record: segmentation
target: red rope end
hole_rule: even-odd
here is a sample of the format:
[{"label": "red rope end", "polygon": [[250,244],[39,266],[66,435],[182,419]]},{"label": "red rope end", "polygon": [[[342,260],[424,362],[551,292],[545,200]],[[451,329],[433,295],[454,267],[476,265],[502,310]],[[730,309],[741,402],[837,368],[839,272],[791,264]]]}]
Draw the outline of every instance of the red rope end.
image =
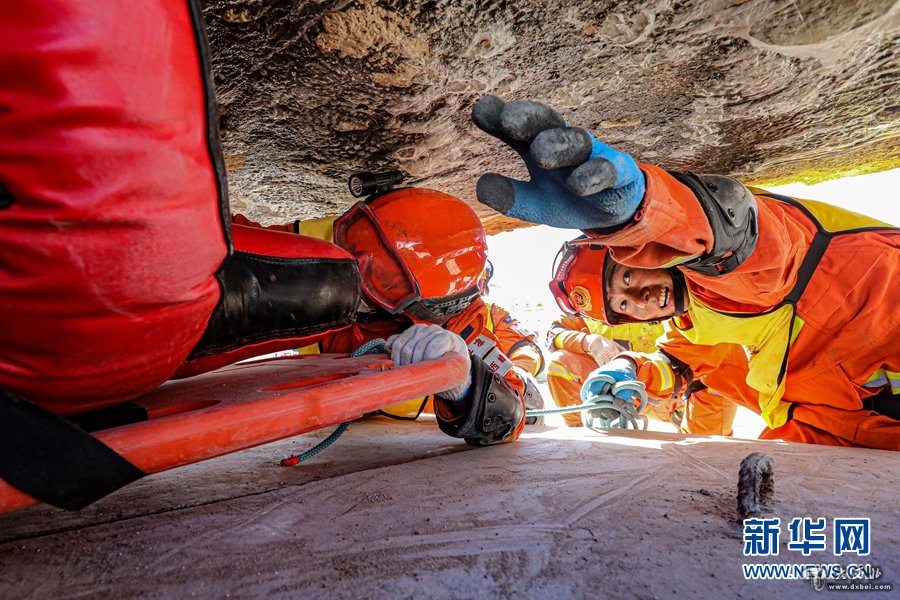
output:
[{"label": "red rope end", "polygon": [[290,457],[283,459],[280,463],[281,466],[294,466],[300,464],[300,457],[295,455],[291,455]]}]

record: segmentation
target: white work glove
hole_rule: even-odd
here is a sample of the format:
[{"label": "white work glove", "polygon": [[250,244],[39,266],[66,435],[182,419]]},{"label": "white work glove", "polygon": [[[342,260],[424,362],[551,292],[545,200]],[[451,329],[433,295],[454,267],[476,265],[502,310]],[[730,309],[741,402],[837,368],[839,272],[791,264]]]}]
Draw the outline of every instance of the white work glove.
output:
[{"label": "white work glove", "polygon": [[[466,343],[460,336],[435,325],[415,324],[399,334],[389,337],[386,344],[394,363],[399,366],[408,365],[436,359],[448,353],[454,353],[465,357],[468,367],[466,372],[470,372],[471,361]],[[462,400],[466,395],[469,389],[472,375],[468,374],[466,382],[437,394],[443,398],[452,402]]]},{"label": "white work glove", "polygon": [[584,350],[594,358],[598,365],[604,365],[612,360],[625,350],[621,345],[600,335],[594,334],[586,334],[582,342],[582,346]]}]

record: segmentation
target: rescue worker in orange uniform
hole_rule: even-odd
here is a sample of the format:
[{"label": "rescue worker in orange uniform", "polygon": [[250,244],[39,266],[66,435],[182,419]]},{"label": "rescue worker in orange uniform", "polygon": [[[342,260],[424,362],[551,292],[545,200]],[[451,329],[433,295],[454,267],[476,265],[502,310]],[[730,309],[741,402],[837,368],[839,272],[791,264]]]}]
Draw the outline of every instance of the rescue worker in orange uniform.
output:
[{"label": "rescue worker in orange uniform", "polygon": [[[552,351],[548,368],[547,381],[552,398],[558,407],[576,406],[582,404],[581,388],[588,375],[600,366],[607,363],[625,350],[650,351],[655,350],[655,341],[662,333],[662,326],[638,323],[609,327],[599,321],[588,318],[562,316],[552,323],[547,336],[548,346]],[[675,406],[668,404],[660,407],[650,407],[651,415],[667,422],[671,421]],[[564,413],[563,417],[565,424],[571,427],[580,427],[582,423],[582,413]]]},{"label": "rescue worker in orange uniform", "polygon": [[[492,339],[500,351],[508,358],[514,372],[507,375],[513,386],[523,394],[526,409],[544,409],[544,401],[534,378],[544,369],[544,355],[534,340],[534,334],[527,331],[503,308],[496,304],[484,301],[483,297],[479,300],[475,301],[481,308],[484,325],[481,334]],[[434,413],[432,398],[428,397],[404,402],[384,408],[378,411],[382,415],[403,420],[415,420],[421,413]],[[529,425],[542,423],[542,417],[526,417],[525,424]],[[459,326],[455,320],[449,325],[455,333]],[[464,324],[458,334],[468,329]],[[459,320],[466,321],[466,317]]]},{"label": "rescue worker in orange uniform", "polygon": [[[520,379],[525,382],[524,398],[526,409],[543,409],[546,404],[535,379],[545,368],[545,361],[542,350],[535,340],[535,335],[526,329],[504,308],[492,302],[485,301],[485,313],[487,328],[497,340],[498,346],[509,358]],[[490,282],[494,275],[494,265],[488,260],[480,282],[482,298],[490,294]],[[526,424],[544,424],[543,417],[526,417]]]},{"label": "rescue worker in orange uniform", "polygon": [[[606,326],[602,320],[583,316],[564,316],[554,323],[549,333],[555,346],[563,348],[552,356],[548,374],[551,392],[558,404],[557,394],[573,405],[581,403],[581,385],[598,369],[622,354],[629,356],[642,356],[657,352],[657,340],[664,335],[665,328],[662,324],[637,322]],[[655,384],[647,387],[648,395],[659,403],[649,403],[643,412],[650,417],[665,422],[672,422],[681,432],[699,435],[731,435],[738,405],[732,400],[710,389],[697,376],[692,381],[669,375],[663,366],[666,362],[659,353],[659,359],[640,373],[638,379],[644,381],[653,380]],[[568,271],[568,279],[572,281],[582,275],[588,280],[592,279],[595,265],[590,262],[592,254],[580,254],[581,261],[574,259]],[[566,253],[572,251],[572,246],[566,244],[560,254],[563,260],[567,259]],[[593,355],[583,348],[594,349]]]},{"label": "rescue worker in orange uniform", "polygon": [[[514,369],[490,326],[490,313],[481,298],[482,274],[485,270],[487,245],[482,224],[468,204],[433,189],[407,188],[377,193],[351,207],[344,215],[266,227],[269,231],[314,233],[348,251],[361,262],[363,301],[353,326],[326,335],[312,348],[302,348],[301,352],[350,353],[369,340],[386,339],[393,358],[403,364],[434,358],[447,351],[466,351],[472,354],[476,385],[443,393],[433,398],[433,411],[442,430],[475,446],[516,440],[524,425],[526,382]],[[409,401],[382,409],[386,415],[414,419],[421,413],[428,399]],[[476,412],[461,413],[461,401],[468,394],[476,394],[480,399],[469,406],[480,405]],[[241,215],[233,216],[234,223],[254,227],[260,226]],[[480,406],[489,393],[496,397],[489,407]],[[430,343],[443,350],[438,354],[428,348]],[[493,373],[503,376],[503,383],[494,380]],[[421,219],[423,213],[440,218]]]},{"label": "rescue worker in orange uniform", "polygon": [[900,450],[900,343],[900,306],[895,295],[900,286],[900,231],[887,223],[818,202],[790,198],[747,187],[729,177],[670,172],[650,165],[637,165],[631,157],[595,140],[586,130],[566,126],[560,115],[540,103],[485,97],[472,109],[475,124],[519,151],[530,171],[531,182],[515,181],[494,173],[482,176],[477,187],[479,200],[507,215],[557,226],[581,228],[587,235],[558,265],[551,287],[559,303],[569,312],[591,316],[610,324],[674,319],[659,345],[661,356],[633,354],[602,367],[594,394],[614,390],[619,382],[640,378],[657,393],[676,379],[700,378],[708,388],[759,413],[769,427],[760,437],[815,443]]}]

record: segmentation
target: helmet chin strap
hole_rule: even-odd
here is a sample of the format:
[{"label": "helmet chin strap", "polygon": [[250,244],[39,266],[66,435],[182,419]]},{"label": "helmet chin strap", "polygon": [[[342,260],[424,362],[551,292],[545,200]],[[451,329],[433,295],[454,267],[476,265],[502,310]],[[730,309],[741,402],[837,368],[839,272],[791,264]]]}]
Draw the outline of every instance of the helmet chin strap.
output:
[{"label": "helmet chin strap", "polygon": [[373,305],[373,301],[366,302],[364,294],[357,308],[356,315],[357,321],[364,323],[371,323],[384,320],[390,320],[398,318],[400,315],[391,314],[383,308],[377,305]]},{"label": "helmet chin strap", "polygon": [[674,312],[673,316],[679,316],[684,314],[687,310],[687,292],[685,279],[682,273],[679,269],[673,267],[668,269],[673,281],[673,288]]}]

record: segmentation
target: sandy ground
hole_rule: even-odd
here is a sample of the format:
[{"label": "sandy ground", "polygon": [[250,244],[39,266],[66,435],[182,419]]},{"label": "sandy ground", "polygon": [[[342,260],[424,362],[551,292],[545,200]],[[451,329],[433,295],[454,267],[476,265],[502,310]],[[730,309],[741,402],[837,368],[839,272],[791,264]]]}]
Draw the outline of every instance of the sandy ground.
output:
[{"label": "sandy ground", "polygon": [[[719,595],[753,598],[782,593],[792,598],[820,597],[807,581],[745,581],[742,574],[742,531],[736,520],[735,497],[738,465],[749,452],[763,450],[776,460],[776,501],[771,514],[783,518],[781,556],[747,562],[870,563],[883,568],[882,582],[900,583],[900,525],[896,516],[896,495],[900,469],[896,453],[687,436],[662,432],[602,432],[546,426],[529,428],[517,443],[476,450],[443,435],[430,419],[414,423],[378,419],[355,423],[336,444],[307,464],[290,468],[277,466],[277,460],[310,447],[330,432],[321,431],[146,478],[75,514],[44,506],[0,516],[0,598],[577,598],[707,598]],[[788,520],[802,516],[837,517],[872,518],[872,552],[870,557],[832,556],[830,550],[807,558],[786,549]]]}]

